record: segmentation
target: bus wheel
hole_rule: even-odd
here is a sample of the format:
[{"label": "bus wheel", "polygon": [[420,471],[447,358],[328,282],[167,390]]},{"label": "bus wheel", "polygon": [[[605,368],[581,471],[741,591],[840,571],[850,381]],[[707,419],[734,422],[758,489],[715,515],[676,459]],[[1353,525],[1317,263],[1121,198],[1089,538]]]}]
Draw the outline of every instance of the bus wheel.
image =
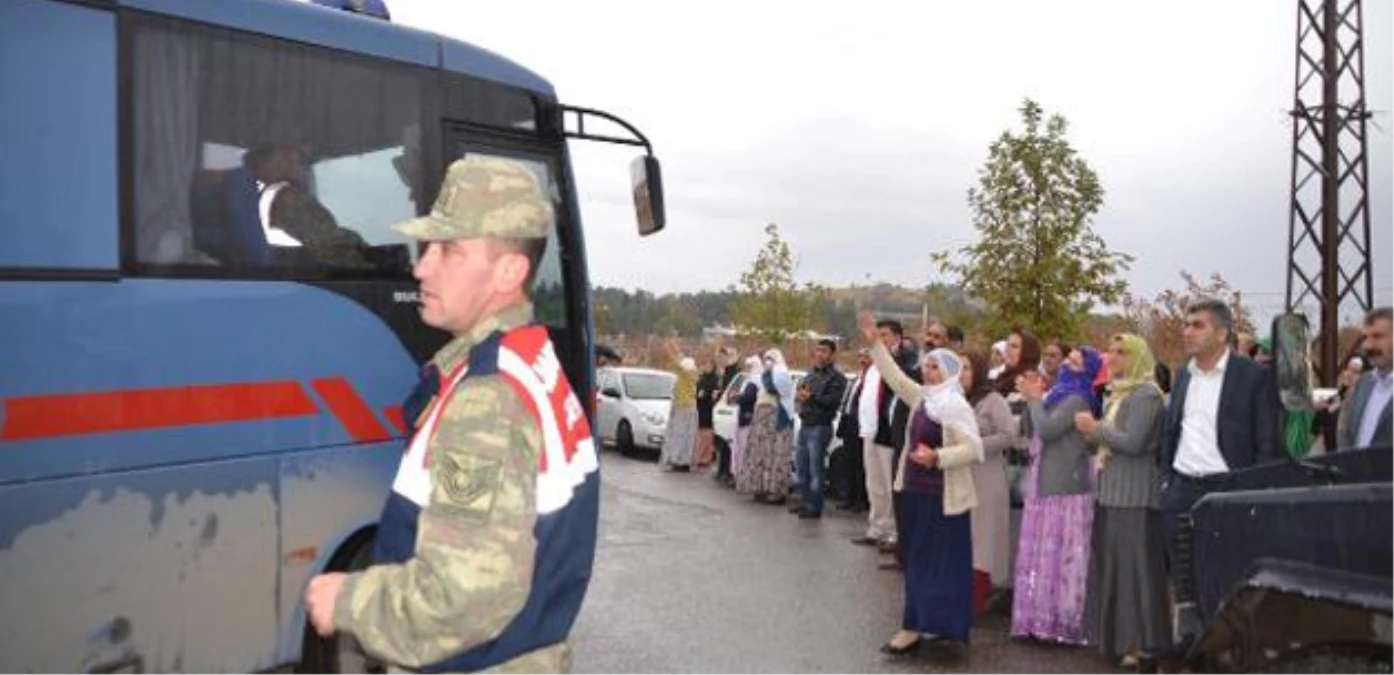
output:
[{"label": "bus wheel", "polygon": [[635,451],[633,432],[630,423],[626,420],[622,420],[618,426],[616,434],[616,447],[622,456],[629,457],[633,455]]},{"label": "bus wheel", "polygon": [[[311,673],[386,673],[385,666],[364,653],[357,641],[351,634],[337,633],[329,638],[321,638],[307,622],[305,629],[300,672]],[[330,571],[356,572],[365,569],[370,565],[373,539],[370,535],[357,536],[347,549],[347,557],[330,563]]]}]

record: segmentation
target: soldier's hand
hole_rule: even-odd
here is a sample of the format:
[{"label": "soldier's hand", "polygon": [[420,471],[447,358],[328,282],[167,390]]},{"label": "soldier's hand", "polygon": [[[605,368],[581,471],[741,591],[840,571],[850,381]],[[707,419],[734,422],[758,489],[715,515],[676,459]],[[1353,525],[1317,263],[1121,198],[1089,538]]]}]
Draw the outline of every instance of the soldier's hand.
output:
[{"label": "soldier's hand", "polygon": [[339,572],[319,575],[312,579],[307,588],[304,599],[306,604],[308,618],[318,634],[322,637],[328,637],[335,632],[333,621],[336,600],[347,575]]}]

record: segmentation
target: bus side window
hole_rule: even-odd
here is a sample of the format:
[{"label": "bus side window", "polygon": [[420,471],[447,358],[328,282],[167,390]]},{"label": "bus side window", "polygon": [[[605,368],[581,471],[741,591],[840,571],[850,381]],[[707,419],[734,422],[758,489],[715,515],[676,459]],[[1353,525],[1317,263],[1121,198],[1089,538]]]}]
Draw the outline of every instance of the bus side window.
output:
[{"label": "bus side window", "polygon": [[422,78],[407,66],[358,58],[309,45],[246,35],[154,16],[135,21],[132,58],[134,159],[127,169],[134,175],[134,227],[136,262],[156,265],[155,274],[174,267],[197,275],[199,270],[221,268],[216,275],[284,278],[408,277],[415,252],[407,239],[388,227],[417,215],[417,195],[408,178],[419,173]]}]

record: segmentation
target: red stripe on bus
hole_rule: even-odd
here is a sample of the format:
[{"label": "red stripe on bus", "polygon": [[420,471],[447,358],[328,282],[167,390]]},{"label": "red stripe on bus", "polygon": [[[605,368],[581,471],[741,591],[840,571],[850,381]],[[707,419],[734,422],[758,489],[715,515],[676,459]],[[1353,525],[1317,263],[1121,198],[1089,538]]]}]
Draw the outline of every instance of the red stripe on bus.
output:
[{"label": "red stripe on bus", "polygon": [[5,400],[4,428],[0,432],[0,440],[12,441],[205,424],[315,415],[319,410],[298,382],[286,381],[141,389],[110,392],[32,396]]},{"label": "red stripe on bus", "polygon": [[388,419],[399,431],[404,437],[408,430],[404,416],[404,411],[402,406],[392,406],[384,409],[383,412]]},{"label": "red stripe on bus", "polygon": [[386,440],[393,437],[377,418],[369,407],[345,378],[333,378],[313,380],[313,387],[355,441],[362,442]]}]

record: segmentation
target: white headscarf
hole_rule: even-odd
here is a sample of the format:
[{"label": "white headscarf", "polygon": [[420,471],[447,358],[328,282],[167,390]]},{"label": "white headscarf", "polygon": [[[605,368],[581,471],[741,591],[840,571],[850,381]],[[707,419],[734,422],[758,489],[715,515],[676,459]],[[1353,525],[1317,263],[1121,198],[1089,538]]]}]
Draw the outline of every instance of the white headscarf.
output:
[{"label": "white headscarf", "polygon": [[984,461],[984,452],[975,412],[966,399],[959,378],[963,368],[961,359],[951,350],[938,348],[921,357],[921,365],[930,359],[936,360],[945,379],[939,384],[922,386],[925,411],[930,418],[946,429],[953,428],[958,439],[971,445],[979,462]]},{"label": "white headscarf", "polygon": [[785,360],[780,350],[776,348],[770,348],[764,354],[764,358],[770,362],[770,370],[774,386],[778,394],[781,406],[792,419],[796,414],[793,381]]},{"label": "white headscarf", "polygon": [[995,342],[992,346],[992,350],[994,354],[1004,361],[997,365],[989,367],[988,374],[989,381],[994,381],[1006,368],[1005,360],[1009,346],[1007,340],[1002,340]]},{"label": "white headscarf", "polygon": [[756,381],[763,375],[764,369],[762,360],[759,355],[750,355],[745,360],[746,372],[749,379]]}]

